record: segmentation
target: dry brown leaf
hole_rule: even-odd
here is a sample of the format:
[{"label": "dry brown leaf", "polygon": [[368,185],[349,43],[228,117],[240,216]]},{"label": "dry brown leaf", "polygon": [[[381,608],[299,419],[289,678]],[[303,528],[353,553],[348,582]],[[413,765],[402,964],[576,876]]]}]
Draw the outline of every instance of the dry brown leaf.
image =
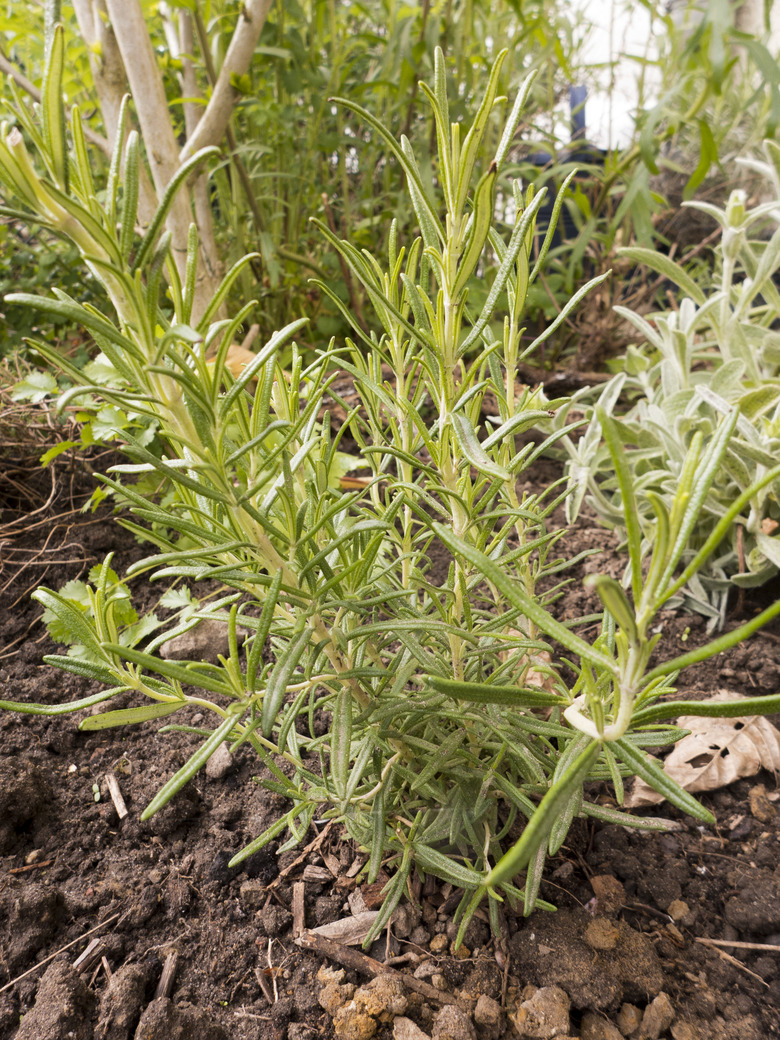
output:
[{"label": "dry brown leaf", "polygon": [[254,361],[256,357],[255,353],[242,346],[232,343],[228,349],[225,361],[226,366],[230,371],[234,378],[238,379],[241,375],[246,367]]},{"label": "dry brown leaf", "polygon": [[[763,716],[726,718],[685,717],[676,720],[679,726],[692,732],[678,742],[663,764],[664,771],[688,792],[715,790],[741,778],[753,775],[763,768],[780,775],[780,732]],[[626,808],[634,808],[661,803],[663,796],[637,777],[625,801]],[[710,701],[741,700],[742,696],[724,690]]]},{"label": "dry brown leaf", "polygon": [[326,938],[344,945],[360,945],[366,937],[378,915],[379,911],[368,910],[353,916],[349,917],[309,930],[314,934],[320,935]]}]

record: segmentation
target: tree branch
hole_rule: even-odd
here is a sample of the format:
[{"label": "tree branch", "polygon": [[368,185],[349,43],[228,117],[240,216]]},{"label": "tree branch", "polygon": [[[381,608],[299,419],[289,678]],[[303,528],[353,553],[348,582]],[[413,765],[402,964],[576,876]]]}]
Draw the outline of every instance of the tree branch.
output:
[{"label": "tree branch", "polygon": [[256,44],[265,22],[273,0],[246,0],[238,21],[209,103],[194,132],[182,150],[179,158],[182,163],[202,148],[220,143],[226,131],[236,100],[236,93],[231,81],[233,76],[242,76],[249,68]]}]

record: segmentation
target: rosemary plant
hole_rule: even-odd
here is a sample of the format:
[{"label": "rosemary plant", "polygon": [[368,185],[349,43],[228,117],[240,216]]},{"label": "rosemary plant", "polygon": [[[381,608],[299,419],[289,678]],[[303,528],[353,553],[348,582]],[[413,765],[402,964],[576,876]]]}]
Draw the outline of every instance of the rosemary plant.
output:
[{"label": "rosemary plant", "polygon": [[[114,302],[116,318],[99,315],[55,290],[53,299],[15,295],[12,301],[79,318],[121,377],[121,387],[89,386],[43,341],[34,346],[74,380],[61,405],[85,393],[154,418],[165,449],[159,457],[130,435],[123,449],[129,460],[102,479],[111,487],[126,472],[155,472],[174,490],[161,501],[124,488],[135,518],[122,521],[159,550],[130,569],[162,582],[221,583],[226,595],[144,638],[122,638],[128,598],[105,560],[87,590],[87,611],[47,588],[35,593],[77,652],[47,657],[50,663],[94,680],[106,688],[63,707],[0,702],[7,709],[59,716],[134,692],[139,704],[89,716],[80,728],[93,730],[182,714],[168,727],[193,732],[198,747],[143,811],[147,819],[188,783],[222,742],[252,749],[270,773],[265,785],[291,799],[290,811],[233,857],[235,864],[280,834],[286,849],[303,838],[315,813],[339,820],[367,853],[365,876],[373,881],[382,865],[393,871],[372,935],[380,930],[405,892],[412,871],[432,874],[463,888],[462,930],[485,897],[494,922],[502,898],[536,907],[545,856],[559,849],[576,815],[646,827],[664,826],[588,800],[587,780],[612,781],[619,804],[625,776],[639,774],[677,805],[707,821],[711,814],[670,780],[644,749],[670,743],[682,732],[658,720],[713,707],[660,701],[677,670],[733,644],[779,612],[780,603],[746,626],[683,658],[652,667],[654,614],[716,545],[718,530],[679,578],[675,574],[686,539],[733,432],[733,417],[708,444],[693,443],[647,577],[643,577],[633,492],[614,420],[602,419],[623,495],[632,561],[632,596],[606,576],[592,579],[605,606],[598,638],[592,644],[576,631],[594,617],[563,625],[549,611],[560,589],[551,577],[570,566],[553,552],[562,534],[549,521],[563,494],[556,485],[537,497],[518,493],[518,478],[571,424],[539,444],[522,438],[523,432],[554,415],[559,404],[516,384],[517,361],[556,329],[590,287],[583,287],[536,342],[521,348],[523,305],[552,239],[554,220],[535,256],[535,218],[543,198],[513,186],[514,225],[506,242],[494,228],[496,182],[520,118],[529,80],[509,110],[498,93],[504,54],[498,56],[469,131],[449,120],[444,57],[436,52],[434,86],[422,85],[437,127],[436,187],[403,138],[399,145],[371,114],[348,100],[338,102],[384,145],[405,173],[421,237],[403,244],[391,233],[385,262],[321,229],[363,287],[375,310],[377,331],[336,346],[306,360],[293,345],[289,371],[278,358],[303,322],[294,322],[272,338],[237,379],[226,366],[227,350],[251,304],[230,320],[216,318],[235,268],[195,326],[190,322],[195,244],[182,285],[161,222],[177,182],[142,240],[134,234],[140,141],[120,133],[104,203],[95,193],[77,111],[71,120],[72,153],[67,150],[58,81],[61,33],[53,45],[43,106],[43,130],[20,109],[23,133],[3,127],[0,137],[0,180],[30,216],[72,239]],[[161,643],[183,627],[216,616],[228,624],[229,652],[218,665],[164,660],[156,653]],[[349,435],[371,467],[366,485],[344,493],[331,480],[340,444]],[[325,406],[338,370],[350,372],[360,399],[337,432]],[[467,295],[488,248],[499,260],[481,311],[471,313]],[[480,146],[497,109],[505,114],[497,152],[486,159]],[[780,698],[758,698],[733,710],[777,711]],[[189,707],[214,718],[213,729],[187,725]],[[316,735],[312,717],[323,710],[332,719],[326,734]]]}]

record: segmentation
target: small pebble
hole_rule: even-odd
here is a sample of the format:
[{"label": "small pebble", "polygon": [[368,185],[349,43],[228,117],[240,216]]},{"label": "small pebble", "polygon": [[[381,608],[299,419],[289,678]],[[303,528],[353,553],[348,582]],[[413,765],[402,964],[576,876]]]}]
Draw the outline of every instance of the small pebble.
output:
[{"label": "small pebble", "polygon": [[775,819],[778,811],[769,799],[764,785],[760,784],[750,790],[749,795],[750,810],[753,817],[765,824],[772,823]]},{"label": "small pebble", "polygon": [[441,933],[436,935],[431,939],[429,948],[432,953],[442,953],[447,950],[449,944],[450,943],[445,933]]},{"label": "small pebble", "polygon": [[570,1025],[569,1011],[570,1007],[570,999],[563,989],[556,986],[540,988],[513,1013],[510,1018],[519,1036],[525,1040],[548,1040],[548,1038],[559,1037],[569,1033]]},{"label": "small pebble", "polygon": [[476,1040],[476,1031],[469,1015],[455,1005],[446,1005],[435,1015],[432,1033],[433,1040]]},{"label": "small pebble", "polygon": [[662,990],[647,1007],[644,1013],[640,1029],[640,1040],[657,1040],[671,1025],[676,1015],[669,996]]},{"label": "small pebble", "polygon": [[675,922],[681,922],[685,924],[687,919],[691,914],[690,908],[687,903],[678,899],[671,902],[667,909],[667,912]]},{"label": "small pebble", "polygon": [[581,1040],[623,1040],[622,1034],[612,1022],[593,1012],[586,1012],[583,1016],[581,1024]]},{"label": "small pebble", "polygon": [[393,1025],[393,1036],[394,1040],[430,1040],[430,1038],[418,1025],[408,1018],[402,1016],[395,1019]]},{"label": "small pebble", "polygon": [[643,1019],[642,1011],[634,1005],[629,1003],[623,1003],[617,1017],[617,1025],[619,1030],[623,1036],[628,1037],[639,1030]]},{"label": "small pebble", "polygon": [[227,746],[224,742],[217,747],[206,763],[205,772],[210,779],[221,779],[232,769],[233,759]]},{"label": "small pebble", "polygon": [[497,1027],[501,1022],[503,1011],[497,1001],[483,993],[478,999],[473,1016],[477,1025],[489,1027]]}]

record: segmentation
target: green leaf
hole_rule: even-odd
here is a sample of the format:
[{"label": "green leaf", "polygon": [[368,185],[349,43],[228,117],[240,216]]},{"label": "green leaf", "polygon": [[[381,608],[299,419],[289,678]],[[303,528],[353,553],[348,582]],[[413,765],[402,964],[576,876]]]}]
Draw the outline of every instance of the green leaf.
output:
[{"label": "green leaf", "polygon": [[79,729],[83,731],[96,731],[120,726],[136,724],[167,716],[176,712],[186,705],[186,701],[182,700],[176,703],[157,703],[134,708],[117,710],[93,716],[83,720],[79,725]]},{"label": "green leaf", "polygon": [[486,473],[503,480],[510,480],[510,475],[508,471],[493,461],[485,452],[469,419],[461,411],[451,413],[451,420],[458,444],[466,458],[480,473]]},{"label": "green leaf", "polygon": [[[55,705],[0,700],[0,710],[14,711],[18,713],[54,717],[86,709],[91,707],[115,696],[126,689],[126,686],[102,691],[78,700]],[[49,657],[44,659],[53,664],[58,659]]]},{"label": "green leaf", "polygon": [[714,816],[664,772],[659,762],[624,739],[611,742],[610,746],[614,754],[631,769],[633,774],[638,776],[673,805],[692,816],[711,824],[715,822]]},{"label": "green leaf", "polygon": [[634,611],[621,585],[611,577],[601,574],[587,575],[583,580],[583,586],[591,588],[595,588],[604,606],[610,613],[619,627],[624,631],[633,645],[637,645],[639,641],[639,635],[635,620]]},{"label": "green leaf", "polygon": [[331,102],[344,106],[362,119],[381,137],[404,170],[417,199],[422,207],[431,227],[436,229],[437,236],[442,243],[446,240],[434,207],[426,191],[415,163],[409,159],[404,150],[399,147],[395,139],[382,123],[367,110],[347,99],[339,97],[331,97]]},{"label": "green leaf", "polygon": [[690,176],[683,190],[683,200],[686,201],[692,198],[696,190],[706,177],[713,163],[718,162],[718,151],[716,143],[708,122],[702,118],[696,121],[699,129],[700,141],[699,159],[696,168]]},{"label": "green leaf", "polygon": [[124,645],[107,642],[102,644],[103,649],[141,667],[149,672],[158,674],[184,684],[191,685],[215,693],[231,695],[231,688],[229,683],[214,678],[212,674],[194,664],[186,666],[176,662],[157,657]]},{"label": "green leaf", "polygon": [[167,782],[157,793],[141,814],[141,821],[149,819],[166,805],[206,763],[211,756],[222,743],[229,738],[230,734],[239,721],[236,715],[230,714],[223,720],[219,726],[196,752]]},{"label": "green leaf", "polygon": [[555,639],[572,652],[593,665],[615,675],[619,674],[617,662],[583,640],[554,618],[532,597],[522,588],[519,581],[514,580],[490,558],[460,538],[454,535],[451,530],[439,523],[433,522],[432,527],[440,538],[450,550],[463,556],[489,581],[497,587],[512,605],[522,611],[524,615],[548,635]]},{"label": "green leaf", "polygon": [[484,887],[493,888],[505,881],[509,881],[525,868],[547,840],[558,817],[569,804],[570,800],[583,783],[600,755],[601,743],[595,740],[585,748],[556,783],[551,786],[527,824],[519,841],[495,865],[483,882]]},{"label": "green leaf", "polygon": [[[603,434],[615,471],[622,498],[622,512],[626,529],[634,601],[638,604],[642,591],[642,536],[631,470],[626,457],[625,445],[620,435],[620,427],[617,421],[603,409],[597,407],[595,413]],[[621,612],[625,618],[626,610]],[[614,614],[616,621],[621,620]],[[630,625],[627,631],[632,631]]]},{"label": "green leaf", "polygon": [[150,223],[146,233],[139,247],[131,269],[132,274],[137,270],[142,270],[145,263],[156,242],[175,197],[179,190],[201,164],[211,157],[217,157],[220,153],[219,148],[212,146],[201,150],[180,166],[165,191],[162,199]]},{"label": "green leaf", "polygon": [[10,394],[12,400],[17,401],[28,400],[35,404],[39,403],[49,396],[57,392],[58,384],[51,373],[44,371],[31,371],[23,380],[15,384]]},{"label": "green leaf", "polygon": [[465,889],[471,889],[480,885],[483,880],[483,875],[426,845],[414,842],[414,859],[425,870],[446,881]]},{"label": "green leaf", "polygon": [[640,247],[623,247],[618,250],[618,255],[624,257],[638,264],[643,264],[671,281],[697,304],[701,306],[706,302],[706,296],[700,287],[682,267],[663,253],[651,249]]},{"label": "green leaf", "polygon": [[53,32],[44,80],[41,101],[41,112],[43,128],[43,137],[56,181],[64,191],[68,192],[68,154],[65,130],[65,114],[62,93],[62,83],[64,63],[64,30],[62,25],[57,25]]},{"label": "green leaf", "polygon": [[497,704],[510,707],[561,706],[561,697],[535,687],[512,687],[461,681],[430,675],[425,679],[434,690],[460,700],[465,700],[472,703]]},{"label": "green leaf", "polygon": [[484,247],[494,217],[494,191],[498,168],[493,161],[488,171],[481,179],[476,189],[469,237],[462,257],[459,264],[456,279],[451,293],[453,300],[458,300],[471,276],[476,268]]},{"label": "green leaf", "polygon": [[306,621],[300,620],[298,630],[289,644],[285,649],[284,654],[279,656],[268,680],[262,704],[262,731],[266,739],[270,737],[278,714],[286,696],[288,684],[312,637],[312,632]]}]

